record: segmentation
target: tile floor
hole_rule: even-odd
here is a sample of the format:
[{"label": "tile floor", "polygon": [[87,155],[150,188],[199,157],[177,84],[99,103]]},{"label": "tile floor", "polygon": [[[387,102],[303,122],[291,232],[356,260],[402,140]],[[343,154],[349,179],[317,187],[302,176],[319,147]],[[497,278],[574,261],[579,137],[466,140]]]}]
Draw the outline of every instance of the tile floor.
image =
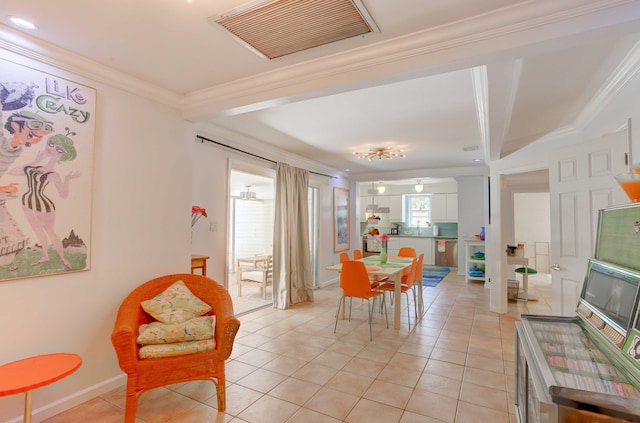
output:
[{"label": "tile floor", "polygon": [[262,299],[261,287],[253,284],[243,284],[242,291],[242,296],[238,296],[238,288],[236,276],[236,272],[231,272],[228,276],[228,289],[233,301],[235,313],[239,315],[246,313],[248,311],[272,305],[272,287],[270,284],[266,289],[266,300]]},{"label": "tile floor", "polygon": [[[192,382],[164,387],[142,394],[139,405],[137,423],[170,423],[241,422],[272,423],[379,422],[389,423],[482,422],[514,422],[514,323],[522,313],[550,314],[551,284],[547,274],[530,277],[530,292],[541,299],[534,302],[510,302],[508,314],[500,315],[488,311],[489,291],[478,283],[467,284],[462,276],[450,273],[437,287],[424,288],[425,312],[421,321],[408,332],[405,311],[401,330],[386,329],[382,315],[374,313],[374,338],[370,343],[365,303],[354,299],[352,321],[338,321],[337,333],[333,333],[338,287],[316,290],[316,302],[297,305],[288,311],[264,309],[239,317],[242,322],[231,357],[227,363],[227,411],[217,413],[215,391],[211,382]],[[122,422],[125,390],[121,387],[46,420],[45,423],[92,422]]]}]

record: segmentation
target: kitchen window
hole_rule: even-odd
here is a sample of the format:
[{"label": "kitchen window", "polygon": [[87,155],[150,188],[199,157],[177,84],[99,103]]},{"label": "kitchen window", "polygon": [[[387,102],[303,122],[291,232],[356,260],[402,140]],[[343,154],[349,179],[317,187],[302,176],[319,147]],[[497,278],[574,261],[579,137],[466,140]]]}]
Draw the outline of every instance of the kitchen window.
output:
[{"label": "kitchen window", "polygon": [[411,227],[427,226],[427,222],[431,222],[431,194],[421,194],[417,195],[404,195],[406,213],[405,220]]}]

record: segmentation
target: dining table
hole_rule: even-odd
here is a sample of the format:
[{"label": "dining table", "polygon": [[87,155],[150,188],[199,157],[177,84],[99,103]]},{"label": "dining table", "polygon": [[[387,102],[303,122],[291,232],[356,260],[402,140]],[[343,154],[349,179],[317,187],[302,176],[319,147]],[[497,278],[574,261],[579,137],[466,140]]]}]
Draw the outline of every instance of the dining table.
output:
[{"label": "dining table", "polygon": [[[411,266],[413,259],[411,258],[395,256],[388,257],[386,263],[381,263],[378,255],[363,258],[355,261],[363,261],[369,275],[381,279],[388,277],[394,284],[394,298],[399,300],[394,301],[394,329],[400,329],[400,323],[401,301],[399,301],[401,293],[402,277],[403,273]],[[335,264],[326,268],[330,270],[340,272],[343,264]],[[422,310],[422,298],[420,294],[419,299],[419,309]],[[342,307],[342,319],[344,319],[344,310]]]}]

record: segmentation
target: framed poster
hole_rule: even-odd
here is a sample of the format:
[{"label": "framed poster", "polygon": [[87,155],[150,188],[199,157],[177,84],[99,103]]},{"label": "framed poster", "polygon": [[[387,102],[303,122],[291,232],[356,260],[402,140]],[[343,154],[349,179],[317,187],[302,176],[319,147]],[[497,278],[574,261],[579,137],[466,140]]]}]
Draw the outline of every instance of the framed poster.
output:
[{"label": "framed poster", "polygon": [[349,238],[349,189],[334,187],[334,252],[340,252],[349,250],[350,243]]},{"label": "framed poster", "polygon": [[0,166],[0,281],[88,270],[90,265],[92,191],[92,174],[95,128],[96,91],[92,88],[46,73],[8,61],[0,59]]}]

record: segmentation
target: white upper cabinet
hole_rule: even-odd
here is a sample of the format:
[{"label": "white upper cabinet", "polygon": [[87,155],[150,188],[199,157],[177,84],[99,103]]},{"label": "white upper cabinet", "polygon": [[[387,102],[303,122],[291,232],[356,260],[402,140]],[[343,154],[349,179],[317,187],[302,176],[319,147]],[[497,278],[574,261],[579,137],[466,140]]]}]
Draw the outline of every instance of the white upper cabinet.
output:
[{"label": "white upper cabinet", "polygon": [[457,221],[458,219],[458,198],[457,193],[440,193],[436,194],[432,194],[432,201],[431,205],[432,217],[432,222]]},{"label": "white upper cabinet", "polygon": [[389,203],[388,207],[390,208],[389,217],[390,221],[399,222],[404,221],[403,214],[403,195],[388,195]]},{"label": "white upper cabinet", "polygon": [[379,208],[389,208],[389,220],[391,221],[398,222],[403,221],[402,208],[402,195],[376,195],[374,200],[371,196],[362,196],[360,202],[360,217],[361,221],[367,220],[366,211],[366,207],[373,202],[378,205]]}]

